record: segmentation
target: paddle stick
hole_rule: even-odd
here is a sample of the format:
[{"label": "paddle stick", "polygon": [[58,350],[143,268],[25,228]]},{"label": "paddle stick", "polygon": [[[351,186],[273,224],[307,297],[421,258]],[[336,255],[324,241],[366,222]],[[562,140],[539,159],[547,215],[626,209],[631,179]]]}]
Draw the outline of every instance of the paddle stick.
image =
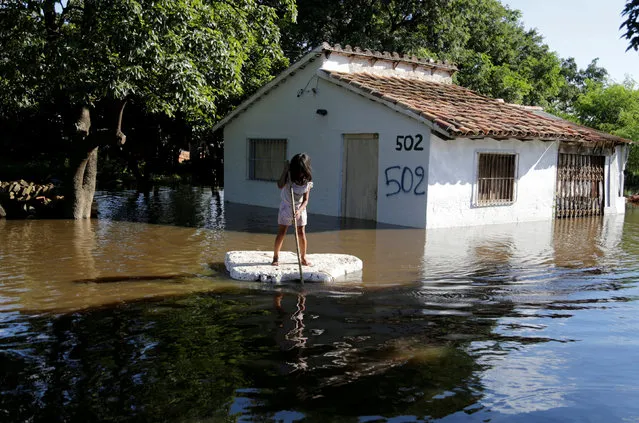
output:
[{"label": "paddle stick", "polygon": [[293,183],[291,178],[290,169],[288,173],[288,178],[290,183],[290,187],[291,203],[293,218],[293,223],[295,236],[296,246],[298,264],[300,277],[300,280],[302,284],[304,283],[303,276],[301,260],[299,243],[299,239],[297,229],[297,220],[295,216],[296,215],[295,200],[294,201]]}]

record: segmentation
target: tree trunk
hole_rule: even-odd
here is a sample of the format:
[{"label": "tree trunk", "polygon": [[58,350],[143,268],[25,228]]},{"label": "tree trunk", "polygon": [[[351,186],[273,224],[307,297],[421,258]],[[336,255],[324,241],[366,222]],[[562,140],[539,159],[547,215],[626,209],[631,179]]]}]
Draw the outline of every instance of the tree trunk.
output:
[{"label": "tree trunk", "polygon": [[86,153],[84,159],[79,160],[73,179],[73,194],[70,203],[72,207],[72,217],[75,219],[87,219],[91,217],[91,208],[93,201],[96,186],[98,147],[96,146]]},{"label": "tree trunk", "polygon": [[78,118],[75,125],[76,129],[76,133],[73,140],[74,148],[71,157],[71,165],[74,172],[72,176],[71,185],[67,190],[66,195],[67,205],[67,217],[75,219],[87,219],[91,217],[91,207],[95,193],[97,170],[98,145],[92,139],[89,133],[91,124],[90,113],[89,108],[83,107]]},{"label": "tree trunk", "polygon": [[114,143],[121,147],[126,141],[126,135],[121,131],[124,108],[127,100],[121,100],[116,103],[116,114],[115,130],[99,131],[90,132],[91,126],[91,118],[89,109],[85,106],[81,110],[75,124],[76,129],[73,141],[74,150],[71,156],[71,165],[74,172],[70,186],[66,193],[67,205],[67,217],[77,219],[87,219],[91,217],[91,210],[96,187],[98,150],[99,146],[109,143]]}]

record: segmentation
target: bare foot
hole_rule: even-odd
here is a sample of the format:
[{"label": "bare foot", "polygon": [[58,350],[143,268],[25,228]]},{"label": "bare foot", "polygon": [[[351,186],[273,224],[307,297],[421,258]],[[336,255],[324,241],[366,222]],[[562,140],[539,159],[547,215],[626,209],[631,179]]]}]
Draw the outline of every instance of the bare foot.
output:
[{"label": "bare foot", "polygon": [[301,259],[301,264],[305,266],[312,266],[312,263],[310,262],[305,258]]},{"label": "bare foot", "polygon": [[279,266],[279,262],[278,257],[274,257],[272,262],[272,266]]}]

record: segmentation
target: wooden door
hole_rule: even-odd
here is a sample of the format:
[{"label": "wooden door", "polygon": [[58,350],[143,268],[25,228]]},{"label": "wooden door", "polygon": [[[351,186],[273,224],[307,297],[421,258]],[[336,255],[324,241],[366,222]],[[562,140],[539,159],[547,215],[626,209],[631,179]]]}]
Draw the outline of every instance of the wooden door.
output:
[{"label": "wooden door", "polygon": [[346,134],[344,138],[344,165],[342,199],[342,216],[370,220],[377,220],[377,194],[378,172],[378,134]]},{"label": "wooden door", "polygon": [[604,204],[604,168],[605,156],[570,154],[560,153],[558,159],[556,197],[556,217],[569,217],[602,215]]}]

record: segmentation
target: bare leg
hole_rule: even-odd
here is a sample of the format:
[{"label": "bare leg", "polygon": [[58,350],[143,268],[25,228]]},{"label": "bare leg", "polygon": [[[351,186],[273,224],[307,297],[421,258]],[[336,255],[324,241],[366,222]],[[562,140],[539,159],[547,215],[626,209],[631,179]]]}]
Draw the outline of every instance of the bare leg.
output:
[{"label": "bare leg", "polygon": [[311,266],[312,264],[306,259],[307,245],[307,240],[305,230],[305,226],[297,226],[297,229],[300,247],[301,263],[306,266]]},{"label": "bare leg", "polygon": [[284,239],[289,225],[278,225],[278,232],[275,240],[274,247],[274,253],[273,258],[272,265],[276,266],[279,265],[279,253],[283,244]]}]

